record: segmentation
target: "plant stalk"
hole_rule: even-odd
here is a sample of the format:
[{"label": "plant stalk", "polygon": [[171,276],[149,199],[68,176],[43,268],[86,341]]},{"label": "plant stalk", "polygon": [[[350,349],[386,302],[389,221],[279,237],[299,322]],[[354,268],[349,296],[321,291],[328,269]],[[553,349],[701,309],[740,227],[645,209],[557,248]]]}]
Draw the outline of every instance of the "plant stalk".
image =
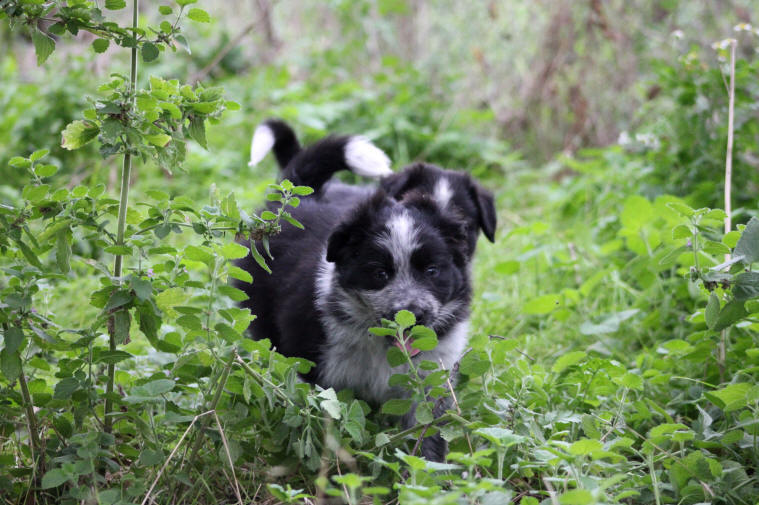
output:
[{"label": "plant stalk", "polygon": [[[213,398],[210,405],[203,411],[215,411],[224,389],[232,366],[237,356],[237,350],[233,349],[227,362],[222,372]],[[198,434],[192,449],[189,461],[189,465],[192,466],[203,442],[203,433],[207,427],[210,421],[210,417],[204,417],[200,424],[198,431]]]},{"label": "plant stalk", "polygon": [[19,382],[22,395],[24,402],[24,407],[26,411],[28,427],[31,441],[32,457],[33,460],[37,459],[36,468],[40,469],[44,468],[44,454],[42,450],[39,437],[38,426],[34,411],[31,397],[25,377],[23,369],[22,368],[19,378]]},{"label": "plant stalk", "polygon": [[[127,144],[123,162],[120,193],[119,211],[118,215],[116,245],[123,245],[125,229],[130,177],[131,179],[131,154]],[[115,364],[108,364],[107,373],[108,377],[106,389],[106,395],[104,411],[104,430],[107,434],[112,432],[113,420],[110,414],[112,410],[112,397],[114,388]],[[131,50],[131,66],[129,90],[131,97],[132,107],[134,106],[137,72],[137,49],[136,44]],[[121,283],[123,256],[117,253],[114,262],[114,276],[117,283]],[[137,28],[138,18],[138,0],[133,0],[133,17],[132,24],[133,28]],[[116,351],[115,335],[109,334],[109,350]]]},{"label": "plant stalk", "polygon": [[[731,196],[732,166],[734,135],[734,113],[735,91],[735,65],[737,41],[733,38],[730,42],[731,53],[730,66],[729,99],[728,110],[728,128],[726,154],[724,200],[726,217],[725,218],[725,234],[729,233],[732,227],[731,220]],[[720,340],[718,354],[718,359],[720,374],[720,380],[724,383],[725,377],[726,345],[727,337],[727,329],[722,329],[720,336]],[[729,262],[731,257],[729,253],[725,255],[725,262]]]}]

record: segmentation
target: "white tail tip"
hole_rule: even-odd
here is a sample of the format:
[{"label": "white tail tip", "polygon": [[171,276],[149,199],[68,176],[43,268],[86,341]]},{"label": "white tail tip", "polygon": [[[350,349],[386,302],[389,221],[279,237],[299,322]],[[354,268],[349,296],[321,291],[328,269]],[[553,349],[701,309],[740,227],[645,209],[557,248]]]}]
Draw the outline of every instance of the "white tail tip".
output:
[{"label": "white tail tip", "polygon": [[377,178],[392,174],[389,157],[380,149],[373,144],[366,137],[360,136],[352,136],[345,147],[345,159],[346,163],[351,169],[356,174],[369,177]]},{"label": "white tail tip", "polygon": [[250,159],[248,166],[253,167],[259,163],[273,147],[275,142],[274,132],[272,130],[267,124],[261,124],[256,129],[252,137]]}]

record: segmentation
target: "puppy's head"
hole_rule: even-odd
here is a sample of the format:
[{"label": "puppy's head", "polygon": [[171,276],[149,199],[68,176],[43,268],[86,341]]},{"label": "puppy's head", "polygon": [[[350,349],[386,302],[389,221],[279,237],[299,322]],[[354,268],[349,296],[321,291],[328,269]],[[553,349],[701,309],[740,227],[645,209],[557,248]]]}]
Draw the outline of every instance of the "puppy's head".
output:
[{"label": "puppy's head", "polygon": [[397,200],[401,200],[411,193],[420,193],[430,196],[443,210],[458,214],[466,222],[469,257],[473,254],[480,229],[489,241],[495,242],[496,216],[493,194],[481,187],[469,174],[444,169],[425,163],[416,163],[407,167],[401,172],[388,176],[381,181],[381,188],[390,196]]},{"label": "puppy's head", "polygon": [[469,251],[466,223],[458,214],[445,210],[429,195],[413,192],[398,201],[379,190],[369,201],[354,212],[329,236],[326,259],[335,264],[336,288],[340,293],[342,312],[355,321],[363,320],[375,326],[381,318],[392,319],[397,310],[406,309],[414,313],[418,323],[433,328],[442,339],[454,323],[467,315],[470,293],[468,261]]}]

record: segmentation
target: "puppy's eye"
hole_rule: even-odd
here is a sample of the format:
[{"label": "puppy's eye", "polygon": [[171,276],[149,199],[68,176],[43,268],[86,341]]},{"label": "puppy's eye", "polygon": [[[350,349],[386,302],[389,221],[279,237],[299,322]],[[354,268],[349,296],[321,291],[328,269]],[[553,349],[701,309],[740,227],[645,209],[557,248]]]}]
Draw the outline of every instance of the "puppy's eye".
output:
[{"label": "puppy's eye", "polygon": [[373,276],[376,280],[381,281],[387,281],[389,277],[387,270],[380,268],[377,269],[373,271]]},{"label": "puppy's eye", "polygon": [[425,275],[428,277],[433,277],[433,278],[438,276],[440,271],[438,267],[435,265],[429,265],[425,270]]}]

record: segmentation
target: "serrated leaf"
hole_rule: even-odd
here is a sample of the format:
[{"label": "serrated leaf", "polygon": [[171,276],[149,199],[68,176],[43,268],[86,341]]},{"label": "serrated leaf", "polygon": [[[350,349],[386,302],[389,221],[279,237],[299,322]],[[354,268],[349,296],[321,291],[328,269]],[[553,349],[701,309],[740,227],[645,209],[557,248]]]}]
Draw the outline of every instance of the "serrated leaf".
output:
[{"label": "serrated leaf", "polygon": [[208,149],[206,137],[205,122],[203,118],[196,116],[192,116],[189,121],[188,132],[191,138],[194,140],[205,149]]},{"label": "serrated leaf", "polygon": [[150,42],[144,42],[141,48],[141,55],[144,62],[150,62],[155,60],[159,55],[159,51],[158,47],[154,44]]},{"label": "serrated leaf", "polygon": [[396,323],[401,326],[405,328],[409,328],[416,324],[416,319],[415,315],[411,312],[407,310],[401,310],[395,314],[394,318]]},{"label": "serrated leaf", "polygon": [[94,362],[110,364],[114,364],[134,357],[134,356],[127,352],[118,350],[105,350],[100,352],[94,360]]},{"label": "serrated leaf", "polygon": [[759,272],[745,272],[736,276],[733,288],[732,293],[736,300],[744,301],[756,298],[759,298]]},{"label": "serrated leaf", "polygon": [[404,415],[410,410],[412,402],[410,399],[390,399],[383,404],[381,408],[381,412],[386,414],[399,415]]},{"label": "serrated leaf", "polygon": [[49,150],[47,149],[41,149],[36,151],[35,151],[31,154],[29,158],[32,162],[36,162],[44,157],[48,154],[49,154]]},{"label": "serrated leaf", "polygon": [[721,389],[705,393],[705,396],[719,407],[726,412],[737,410],[748,405],[748,393],[753,388],[753,384],[747,383],[738,383],[736,384],[731,384]]},{"label": "serrated leaf", "polygon": [[69,480],[68,476],[60,469],[56,468],[49,471],[42,477],[41,484],[41,489],[48,489],[57,487],[61,485]]},{"label": "serrated leaf", "polygon": [[4,332],[4,348],[10,352],[14,353],[19,350],[23,342],[24,338],[23,330],[17,326],[11,326]]},{"label": "serrated leaf", "polygon": [[712,329],[716,324],[718,316],[719,316],[720,304],[719,298],[716,293],[712,292],[709,297],[704,313],[706,323],[708,328]]},{"label": "serrated leaf", "polygon": [[574,365],[578,363],[584,359],[587,355],[587,353],[583,351],[574,351],[563,355],[555,362],[551,369],[555,373],[560,373],[569,367]]},{"label": "serrated leaf", "polygon": [[91,123],[83,120],[77,120],[72,122],[66,127],[62,133],[62,147],[69,150],[78,149],[98,136],[99,128]]},{"label": "serrated leaf", "polygon": [[245,258],[249,254],[250,250],[249,248],[235,242],[227,242],[221,249],[221,254],[227,259],[238,259]]},{"label": "serrated leaf", "polygon": [[22,371],[22,364],[18,351],[11,351],[7,348],[4,348],[0,353],[0,369],[9,383],[13,383],[20,375]]},{"label": "serrated leaf", "polygon": [[252,275],[247,271],[239,267],[233,265],[229,265],[227,270],[229,276],[241,281],[248,283],[252,283],[253,279]]},{"label": "serrated leaf", "polygon": [[272,273],[271,270],[266,263],[263,257],[256,248],[255,243],[251,241],[250,246],[250,250],[253,257],[258,265],[263,269],[270,274]]},{"label": "serrated leaf", "polygon": [[172,14],[173,10],[171,6],[166,5],[162,5],[160,6],[159,7],[159,13],[163,15],[168,15]]},{"label": "serrated leaf", "polygon": [[32,31],[32,39],[35,49],[37,60],[37,65],[40,66],[45,62],[55,49],[55,41],[45,34],[36,29]]},{"label": "serrated leaf", "polygon": [[111,42],[107,39],[97,38],[92,43],[93,50],[97,53],[104,53],[108,48]]},{"label": "serrated leaf", "polygon": [[560,294],[547,294],[545,295],[539,296],[528,301],[525,305],[523,310],[525,314],[538,315],[547,314],[559,307],[560,298]]},{"label": "serrated leaf", "polygon": [[734,324],[744,318],[747,314],[743,301],[732,299],[722,308],[714,325],[711,329],[715,331],[720,331]]},{"label": "serrated leaf", "polygon": [[734,252],[735,256],[743,256],[743,260],[744,264],[749,265],[759,260],[759,219],[756,217],[752,217],[747,224],[743,231],[741,236],[736,245]]},{"label": "serrated leaf", "polygon": [[111,10],[117,10],[122,9],[126,7],[126,1],[124,0],[105,0],[105,8]]},{"label": "serrated leaf", "polygon": [[185,257],[190,260],[202,262],[208,264],[212,262],[214,258],[213,254],[212,254],[205,249],[197,246],[190,245],[185,248],[184,253]]}]

